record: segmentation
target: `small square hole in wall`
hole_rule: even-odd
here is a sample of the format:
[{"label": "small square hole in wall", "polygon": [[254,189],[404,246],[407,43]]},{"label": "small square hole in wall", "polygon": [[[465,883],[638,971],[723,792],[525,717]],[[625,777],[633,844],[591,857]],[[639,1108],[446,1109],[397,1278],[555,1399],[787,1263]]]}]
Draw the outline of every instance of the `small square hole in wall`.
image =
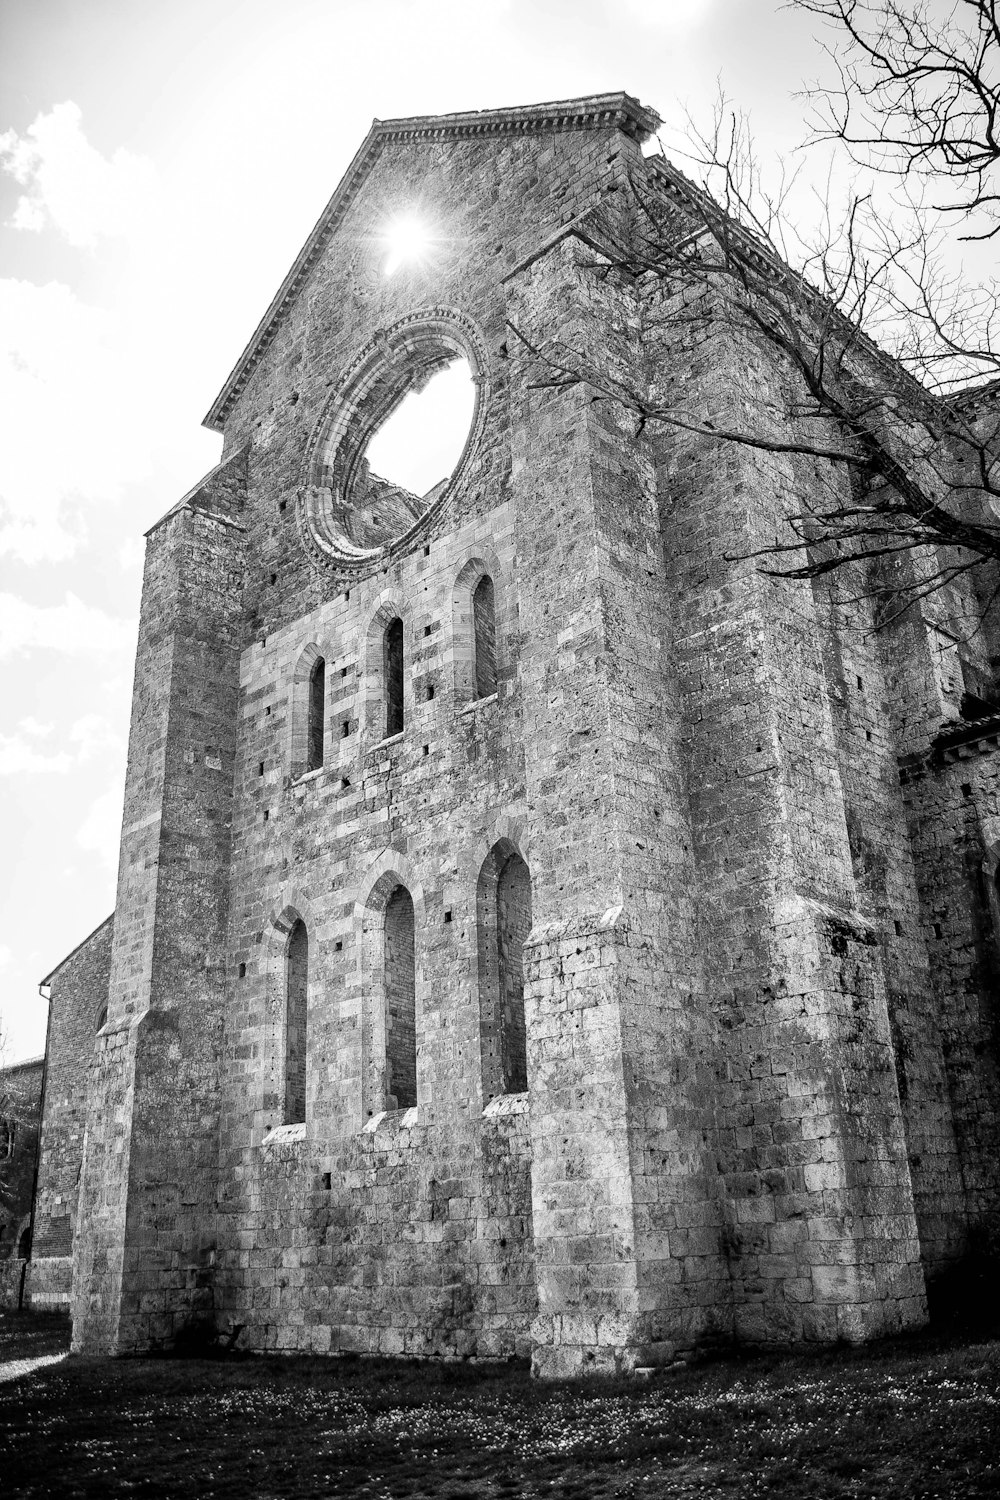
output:
[{"label": "small square hole in wall", "polygon": [[972,789],[971,784],[961,784],[961,792],[964,799],[968,800],[972,795]]},{"label": "small square hole in wall", "polygon": [[349,736],[350,732],[350,720],[343,720],[341,726],[341,738],[345,738]]},{"label": "small square hole in wall", "polygon": [[449,925],[452,921],[452,911],[449,909],[444,911],[444,922]]},{"label": "small square hole in wall", "polygon": [[265,711],[265,716],[270,716],[272,711],[271,706],[266,706]]},{"label": "small square hole in wall", "polygon": [[863,690],[863,681],[861,675],[856,675],[856,681],[858,689]]},{"label": "small square hole in wall", "polygon": [[936,939],[941,939],[943,936],[942,926],[938,923],[934,923],[934,933]]},{"label": "small square hole in wall", "polygon": [[324,1190],[331,1190],[332,1186],[332,1175],[329,1171],[322,1174],[322,1185]]},{"label": "small square hole in wall", "polygon": [[425,637],[430,637],[432,628],[430,624],[425,625],[423,633]]},{"label": "small square hole in wall", "polygon": [[350,598],[350,592],[348,589],[344,594],[345,602],[349,602]]},{"label": "small square hole in wall", "polygon": [[265,823],[269,821],[269,810],[265,809],[263,813],[263,820]]},{"label": "small square hole in wall", "polygon": [[340,952],[343,950],[343,942],[338,940],[335,944],[335,951]]},{"label": "small square hole in wall", "polygon": [[279,512],[285,512],[287,509],[287,499],[282,499],[279,503]]},{"label": "small square hole in wall", "polygon": [[270,586],[276,585],[278,576],[276,572],[271,572],[269,576],[269,580]]},{"label": "small square hole in wall", "polygon": [[428,757],[430,748],[429,744],[424,744],[422,748],[422,754]]},{"label": "small square hole in wall", "polygon": [[423,554],[426,558],[430,555],[431,549],[430,544],[426,544],[423,549]]},{"label": "small square hole in wall", "polygon": [[350,778],[346,776],[342,777],[341,785],[342,789],[346,789],[350,788],[351,784]]},{"label": "small square hole in wall", "polygon": [[895,936],[902,936],[903,929],[901,923],[898,919],[894,919],[894,924]]},{"label": "small square hole in wall", "polygon": [[435,696],[435,688],[433,684],[428,684],[426,691],[426,700],[429,701],[433,700]]},{"label": "small square hole in wall", "polygon": [[872,734],[870,730],[865,730],[866,737],[866,741],[871,742],[872,738]]},{"label": "small square hole in wall", "polygon": [[348,667],[344,666],[341,670],[341,677],[346,678],[348,674]]},{"label": "small square hole in wall", "polygon": [[246,975],[246,964],[242,961],[238,966],[238,977],[243,979]]},{"label": "small square hole in wall", "polygon": [[265,763],[260,761],[258,769],[258,776],[263,777],[265,773]]}]

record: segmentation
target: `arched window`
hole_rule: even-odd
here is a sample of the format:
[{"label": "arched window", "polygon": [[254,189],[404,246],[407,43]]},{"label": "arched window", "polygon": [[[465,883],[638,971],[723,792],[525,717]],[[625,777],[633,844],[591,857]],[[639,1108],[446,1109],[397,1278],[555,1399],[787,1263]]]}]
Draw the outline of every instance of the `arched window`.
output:
[{"label": "arched window", "polygon": [[508,840],[501,840],[484,862],[478,883],[477,904],[481,1034],[484,1098],[486,1102],[497,1095],[524,1092],[527,1088],[526,1033],[525,1025],[523,947],[532,926],[531,882],[527,865]]},{"label": "arched window", "polygon": [[305,923],[296,919],[288,939],[285,964],[285,988],[286,996],[284,1124],[303,1123],[306,1117],[306,1070],[308,991],[308,938]]},{"label": "arched window", "polygon": [[483,575],[473,592],[474,676],[476,698],[484,698],[497,692],[495,597],[493,579],[488,575]]},{"label": "arched window", "polygon": [[315,659],[310,675],[308,693],[307,748],[306,768],[308,772],[318,769],[324,764],[325,692],[325,660],[320,656]]},{"label": "arched window", "polygon": [[294,668],[289,706],[289,722],[290,732],[288,765],[290,775],[294,780],[324,765],[326,716],[325,691],[325,657],[313,641],[302,649]]},{"label": "arched window", "polygon": [[385,736],[389,737],[401,733],[404,727],[404,636],[402,620],[397,617],[390,622],[385,629],[383,651],[383,678],[385,697]]},{"label": "arched window", "polygon": [[101,1008],[98,1015],[96,1026],[97,1033],[102,1030],[108,1019],[108,1007],[105,1003]]},{"label": "arched window", "polygon": [[417,1104],[414,925],[414,907],[409,891],[400,884],[393,891],[385,908],[383,936],[383,965],[385,992],[386,1062],[386,1108],[403,1110]]}]

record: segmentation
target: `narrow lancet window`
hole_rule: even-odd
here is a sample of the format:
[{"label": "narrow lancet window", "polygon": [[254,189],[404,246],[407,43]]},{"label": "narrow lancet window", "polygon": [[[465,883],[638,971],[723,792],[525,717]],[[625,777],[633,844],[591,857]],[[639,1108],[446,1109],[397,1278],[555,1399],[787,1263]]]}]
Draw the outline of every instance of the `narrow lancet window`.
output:
[{"label": "narrow lancet window", "polygon": [[497,692],[496,649],[495,599],[493,579],[485,574],[480,580],[473,594],[474,664],[475,693],[478,699],[489,696]]},{"label": "narrow lancet window", "polygon": [[397,618],[390,622],[386,629],[384,639],[384,682],[386,705],[385,737],[402,733],[404,726],[404,675],[403,652],[403,624],[401,619]]},{"label": "narrow lancet window", "polygon": [[532,926],[530,877],[527,866],[517,853],[513,853],[503,866],[497,885],[497,967],[499,984],[500,1060],[504,1093],[519,1093],[527,1090],[526,1039],[524,997],[523,947]]},{"label": "narrow lancet window", "polygon": [[307,771],[313,771],[323,766],[324,759],[325,701],[325,658],[318,657],[312,669],[309,681],[307,742]]},{"label": "narrow lancet window", "polygon": [[478,885],[477,906],[481,1037],[484,1101],[500,1095],[527,1091],[527,1075],[523,948],[532,924],[531,875],[522,857],[505,840],[495,847],[482,866]]},{"label": "narrow lancet window", "polygon": [[290,934],[286,954],[286,1008],[284,1124],[303,1123],[306,1117],[306,1069],[308,990],[308,939],[306,927],[301,920],[297,920]]},{"label": "narrow lancet window", "polygon": [[417,1104],[414,926],[414,910],[412,898],[404,886],[397,886],[386,905],[384,921],[384,962],[386,1023],[386,1108],[401,1110]]}]

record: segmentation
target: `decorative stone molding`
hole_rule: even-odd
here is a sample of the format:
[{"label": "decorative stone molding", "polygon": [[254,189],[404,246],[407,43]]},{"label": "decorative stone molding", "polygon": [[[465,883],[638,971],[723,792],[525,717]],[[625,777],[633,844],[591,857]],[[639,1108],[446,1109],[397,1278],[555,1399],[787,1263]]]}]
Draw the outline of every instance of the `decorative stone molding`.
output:
[{"label": "decorative stone molding", "polygon": [[[374,335],[354,359],[327,400],[305,453],[297,509],[300,534],[308,553],[319,566],[333,566],[348,578],[366,577],[414,547],[440,513],[451,506],[460,493],[471,457],[481,437],[490,390],[489,359],[484,339],[473,321],[453,307],[434,306],[415,310]],[[375,548],[356,546],[348,532],[352,487],[369,440],[406,395],[458,356],[468,359],[476,389],[475,409],[464,449],[448,482],[426,510],[406,530]]]}]

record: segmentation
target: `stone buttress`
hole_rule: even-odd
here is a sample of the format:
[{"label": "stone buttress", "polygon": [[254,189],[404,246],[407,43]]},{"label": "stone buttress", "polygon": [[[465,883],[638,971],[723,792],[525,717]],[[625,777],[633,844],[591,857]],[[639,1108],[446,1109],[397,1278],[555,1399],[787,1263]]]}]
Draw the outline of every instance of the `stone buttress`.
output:
[{"label": "stone buttress", "polygon": [[243,581],[242,502],[246,460],[241,453],[218,468],[149,532],[137,657],[107,1020],[99,1036],[89,1103],[74,1251],[73,1313],[75,1350],[125,1354],[172,1340],[190,1324],[212,1319],[219,1050],[224,971],[222,944],[226,915],[238,651]]}]

